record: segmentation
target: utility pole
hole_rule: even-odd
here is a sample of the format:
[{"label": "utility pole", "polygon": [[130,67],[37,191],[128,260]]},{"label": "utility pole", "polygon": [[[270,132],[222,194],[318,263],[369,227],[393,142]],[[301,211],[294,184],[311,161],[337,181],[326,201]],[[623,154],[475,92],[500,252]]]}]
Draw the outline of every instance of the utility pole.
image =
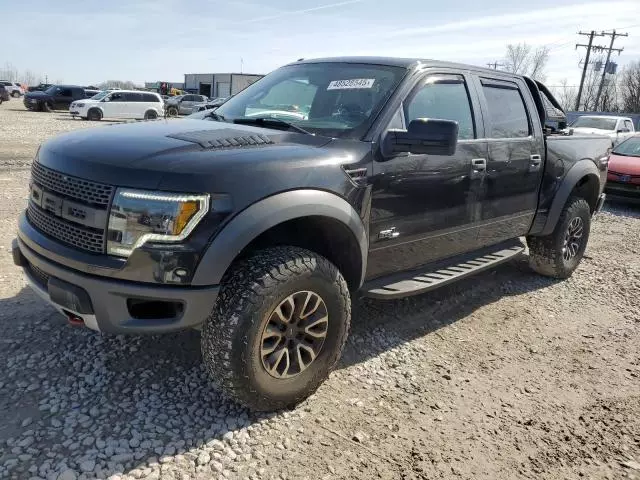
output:
[{"label": "utility pole", "polygon": [[604,65],[603,71],[600,83],[596,97],[595,105],[595,109],[597,110],[600,97],[604,84],[611,53],[613,50],[617,51],[619,55],[624,49],[614,49],[613,46],[616,37],[624,37],[628,36],[628,33],[622,34],[618,33],[614,30],[611,32],[602,32],[602,36],[611,36],[611,41],[609,46],[605,64]]},{"label": "utility pole", "polygon": [[486,64],[489,68],[493,68],[496,71],[499,66],[501,67],[505,65],[500,63],[498,63],[497,61],[492,63],[491,62]]},{"label": "utility pole", "polygon": [[586,47],[587,49],[586,58],[584,64],[581,80],[577,97],[575,109],[577,112],[579,109],[583,88],[590,56],[594,36],[603,36],[603,34],[596,34],[593,30],[589,33],[579,32],[579,35],[589,36],[589,40],[588,45],[580,44],[576,44],[576,49],[579,47]]}]

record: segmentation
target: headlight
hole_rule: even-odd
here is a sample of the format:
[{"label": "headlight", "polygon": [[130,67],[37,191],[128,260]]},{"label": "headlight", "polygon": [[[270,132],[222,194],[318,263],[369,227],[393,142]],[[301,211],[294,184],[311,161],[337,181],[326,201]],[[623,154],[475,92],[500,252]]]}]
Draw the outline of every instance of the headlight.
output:
[{"label": "headlight", "polygon": [[209,209],[210,197],[206,195],[174,194],[170,193],[126,189],[118,189],[110,209],[107,242],[107,254],[128,257],[134,249],[139,247],[148,241],[163,242],[178,242],[184,240],[207,213]]},{"label": "headlight", "polygon": [[86,105],[83,103],[76,103],[75,106],[78,107],[83,107]]}]

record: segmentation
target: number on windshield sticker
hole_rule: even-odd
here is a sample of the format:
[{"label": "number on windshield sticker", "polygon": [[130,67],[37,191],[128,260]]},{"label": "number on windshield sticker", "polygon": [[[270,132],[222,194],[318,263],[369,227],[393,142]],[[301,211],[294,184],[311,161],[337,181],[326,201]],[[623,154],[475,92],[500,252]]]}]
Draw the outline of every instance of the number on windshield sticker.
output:
[{"label": "number on windshield sticker", "polygon": [[374,86],[375,79],[350,79],[348,80],[335,80],[330,82],[326,90],[352,89],[370,89]]}]

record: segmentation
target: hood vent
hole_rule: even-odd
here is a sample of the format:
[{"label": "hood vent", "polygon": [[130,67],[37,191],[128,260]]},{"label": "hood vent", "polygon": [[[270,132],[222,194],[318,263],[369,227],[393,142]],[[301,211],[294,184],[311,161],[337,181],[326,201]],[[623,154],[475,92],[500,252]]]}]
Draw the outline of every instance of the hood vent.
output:
[{"label": "hood vent", "polygon": [[229,129],[219,129],[214,130],[207,130],[190,132],[186,132],[168,135],[168,137],[199,144],[202,148],[217,149],[231,149],[270,145],[275,143],[271,138],[261,134],[254,134],[246,135],[244,131]]}]

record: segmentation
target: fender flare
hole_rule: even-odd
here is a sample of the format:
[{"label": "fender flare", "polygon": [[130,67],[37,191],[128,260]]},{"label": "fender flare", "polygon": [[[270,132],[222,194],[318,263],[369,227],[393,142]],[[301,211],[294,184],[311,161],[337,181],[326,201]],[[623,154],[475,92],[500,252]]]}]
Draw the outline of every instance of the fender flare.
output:
[{"label": "fender flare", "polygon": [[340,221],[352,232],[360,248],[362,270],[360,278],[361,284],[366,272],[368,249],[368,238],[366,228],[356,210],[345,199],[325,191],[304,189],[285,192],[268,197],[253,204],[241,212],[226,225],[212,241],[199,263],[192,281],[192,285],[216,285],[220,283],[224,274],[235,259],[247,245],[265,231],[288,220],[311,216],[324,216]]},{"label": "fender flare", "polygon": [[92,106],[88,108],[87,113],[87,119],[89,116],[89,112],[93,111],[91,110],[96,110],[100,111],[102,118],[104,118],[104,112],[101,106]]},{"label": "fender flare", "polygon": [[571,167],[563,179],[555,195],[551,206],[549,210],[545,224],[542,230],[538,235],[542,236],[551,234],[555,228],[564,207],[571,193],[574,189],[579,181],[586,176],[594,176],[598,183],[600,183],[600,172],[595,164],[592,160],[584,159],[579,161]]}]

